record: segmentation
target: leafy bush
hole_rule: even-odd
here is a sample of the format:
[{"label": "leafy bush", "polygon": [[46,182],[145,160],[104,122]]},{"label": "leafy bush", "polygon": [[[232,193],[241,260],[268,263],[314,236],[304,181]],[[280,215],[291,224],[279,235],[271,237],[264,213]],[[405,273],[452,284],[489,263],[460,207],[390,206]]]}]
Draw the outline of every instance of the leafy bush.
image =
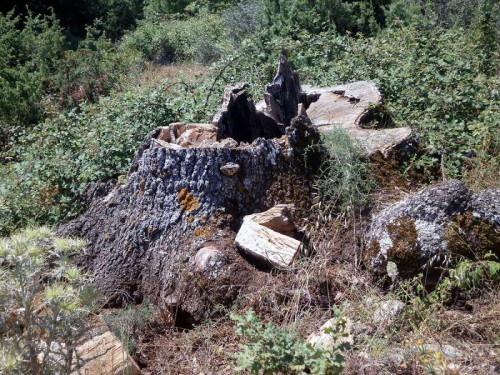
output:
[{"label": "leafy bush", "polygon": [[131,160],[140,141],[153,129],[158,126],[163,126],[181,118],[179,108],[188,103],[177,97],[170,91],[159,89],[148,89],[143,91],[126,92],[118,96],[103,98],[95,105],[82,105],[78,108],[41,123],[34,127],[17,142],[11,151],[11,156],[15,162],[0,165],[0,233],[5,235],[14,229],[24,226],[29,223],[57,223],[78,214],[83,206],[83,190],[87,183],[108,179],[127,172]]},{"label": "leafy bush", "polygon": [[265,13],[267,17],[266,27],[270,29],[273,34],[282,36],[289,35],[297,36],[304,31],[314,34],[328,30],[335,30],[341,34],[351,33],[353,34],[362,33],[366,35],[373,35],[377,33],[380,27],[385,24],[385,17],[382,6],[389,4],[389,0],[321,0],[312,2],[307,0],[275,1],[269,0],[264,2],[266,7]]},{"label": "leafy bush", "polygon": [[0,124],[11,126],[17,124],[34,123],[42,118],[43,111],[41,100],[48,88],[48,81],[55,73],[64,51],[64,36],[63,31],[54,15],[43,17],[30,15],[21,23],[20,17],[14,17],[13,12],[4,15],[0,13],[0,90],[2,94],[0,98]]},{"label": "leafy bush", "polygon": [[5,374],[17,374],[21,373],[40,374],[56,373],[69,374],[75,361],[74,348],[89,328],[84,326],[86,318],[93,309],[97,300],[95,292],[89,285],[89,276],[84,274],[72,264],[71,257],[86,245],[81,240],[54,237],[53,233],[46,227],[25,229],[9,238],[0,239],[0,357],[0,373]]},{"label": "leafy bush", "polygon": [[500,280],[500,263],[498,258],[492,253],[488,253],[483,260],[474,262],[474,261],[468,259],[464,259],[459,262],[454,269],[450,270],[449,280],[452,285],[467,291],[474,289],[476,290],[483,287],[486,284],[497,284]]},{"label": "leafy bush", "polygon": [[429,316],[446,307],[461,301],[465,301],[483,295],[488,296],[489,293],[497,294],[500,280],[500,263],[494,254],[489,253],[481,260],[473,260],[466,258],[462,258],[456,262],[453,266],[448,269],[444,270],[439,282],[435,287],[431,288],[427,285],[424,275],[419,275],[411,279],[401,282],[397,288],[396,293],[408,306],[404,314],[409,320],[410,325],[415,328],[420,323],[426,320]]},{"label": "leafy bush", "polygon": [[224,14],[225,22],[229,35],[235,44],[239,43],[246,38],[254,36],[257,32],[261,28],[265,9],[263,0],[253,0],[251,1],[247,1],[241,2],[226,10]]},{"label": "leafy bush", "polygon": [[324,333],[332,334],[333,342],[332,346],[325,348],[321,346],[316,347],[300,338],[296,335],[286,330],[280,329],[270,323],[263,325],[259,318],[251,310],[244,316],[233,315],[232,319],[236,322],[236,332],[249,341],[251,345],[241,345],[242,352],[236,355],[238,371],[248,371],[253,374],[274,374],[278,373],[291,374],[340,374],[345,360],[344,354],[350,348],[350,344],[346,341],[346,323],[336,312],[336,323]]},{"label": "leafy bush", "polygon": [[223,18],[219,15],[210,13],[202,10],[198,15],[184,19],[172,16],[160,22],[152,22],[146,21],[141,23],[134,32],[128,34],[124,39],[122,48],[135,50],[139,52],[143,58],[161,62],[184,61],[195,61],[201,63],[209,63],[215,61],[228,49],[228,38]]},{"label": "leafy bush", "polygon": [[105,35],[101,30],[102,26],[98,22],[92,26],[86,27],[86,38],[81,41],[76,50],[66,50],[55,75],[50,83],[57,100],[56,104],[60,108],[73,108],[84,102],[96,102],[100,97],[109,95],[125,81],[125,77],[130,74],[130,69],[137,60],[137,55],[130,51],[120,51]]},{"label": "leafy bush", "polygon": [[0,101],[0,125],[15,130],[13,135],[17,136],[18,131],[40,121],[64,108],[73,107],[86,100],[95,101],[101,96],[107,94],[120,83],[124,72],[128,70],[134,60],[132,55],[124,53],[118,56],[115,47],[93,27],[87,27],[87,38],[81,42],[77,50],[69,50],[64,32],[54,14],[43,16],[34,16],[30,12],[23,21],[11,12],[6,15],[0,14],[0,90],[2,94]]}]

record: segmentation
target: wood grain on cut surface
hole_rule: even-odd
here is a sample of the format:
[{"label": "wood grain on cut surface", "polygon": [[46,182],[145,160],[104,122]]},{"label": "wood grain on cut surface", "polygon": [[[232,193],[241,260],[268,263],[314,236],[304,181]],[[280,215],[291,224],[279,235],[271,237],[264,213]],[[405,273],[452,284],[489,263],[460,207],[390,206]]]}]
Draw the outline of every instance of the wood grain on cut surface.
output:
[{"label": "wood grain on cut surface", "polygon": [[244,251],[256,257],[266,261],[277,267],[288,267],[293,261],[299,251],[301,243],[293,238],[274,231],[255,222],[250,217],[244,220],[236,238],[236,244]]}]

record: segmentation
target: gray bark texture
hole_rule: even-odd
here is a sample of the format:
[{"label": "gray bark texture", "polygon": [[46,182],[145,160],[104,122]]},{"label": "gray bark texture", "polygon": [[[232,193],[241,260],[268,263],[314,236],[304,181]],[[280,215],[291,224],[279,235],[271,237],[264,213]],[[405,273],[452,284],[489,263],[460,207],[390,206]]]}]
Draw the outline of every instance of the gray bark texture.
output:
[{"label": "gray bark texture", "polygon": [[[236,296],[238,287],[253,277],[254,268],[245,261],[241,262],[233,239],[245,215],[263,211],[277,204],[292,203],[297,207],[307,206],[310,190],[301,158],[303,148],[319,139],[319,135],[305,116],[298,117],[287,131],[290,137],[284,136],[285,127],[297,113],[299,90],[298,79],[284,57],[280,62],[278,74],[271,88],[271,105],[277,112],[258,111],[245,89],[247,84],[238,84],[225,90],[220,110],[212,120],[212,125],[200,124],[175,124],[153,130],[140,145],[129,171],[126,183],[111,190],[109,184],[97,185],[89,189],[90,206],[87,212],[59,229],[59,234],[82,237],[87,241],[88,247],[78,262],[92,273],[100,290],[109,295],[111,303],[118,303],[122,300],[139,300],[145,297],[159,306],[174,307],[187,313],[192,321],[203,319],[206,312],[204,299],[209,298],[209,304],[224,303]],[[211,280],[211,291],[196,287],[205,283],[208,279],[195,260],[197,251],[206,246],[214,246],[228,262],[224,262],[224,271],[218,270],[216,280]],[[185,138],[186,145],[178,143],[180,138]],[[216,129],[216,138],[210,131]]]},{"label": "gray bark texture", "polygon": [[[186,291],[195,275],[194,256],[199,249],[210,244],[215,244],[228,253],[237,253],[234,243],[235,231],[244,215],[262,211],[278,203],[293,202],[307,190],[307,181],[295,172],[294,160],[285,139],[277,140],[257,140],[248,146],[229,148],[213,146],[209,147],[172,149],[155,146],[148,138],[139,149],[125,184],[117,187],[106,196],[97,198],[83,215],[59,229],[59,234],[83,237],[89,246],[78,261],[95,276],[95,282],[102,291],[115,299],[138,299],[146,297],[159,305],[173,303],[194,316],[204,309],[197,305],[197,295],[191,299]],[[223,171],[227,164],[241,167],[235,175],[229,175]],[[239,269],[228,267],[229,277]],[[160,132],[156,130],[149,135],[154,137]]]}]

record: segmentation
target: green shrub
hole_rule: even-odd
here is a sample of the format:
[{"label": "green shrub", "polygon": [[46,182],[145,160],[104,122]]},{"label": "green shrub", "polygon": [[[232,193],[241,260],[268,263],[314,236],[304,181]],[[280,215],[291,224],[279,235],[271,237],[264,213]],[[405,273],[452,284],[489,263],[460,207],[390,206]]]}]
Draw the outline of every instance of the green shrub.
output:
[{"label": "green shrub", "polygon": [[0,239],[0,357],[0,373],[5,374],[29,373],[34,374],[69,374],[76,361],[74,350],[79,341],[89,329],[86,325],[86,318],[96,305],[97,298],[95,292],[89,283],[91,279],[72,264],[71,258],[84,247],[85,243],[79,240],[55,237],[51,230],[45,227],[26,229],[8,238]]},{"label": "green shrub", "polygon": [[274,35],[289,36],[297,36],[303,31],[314,34],[328,30],[335,30],[341,34],[353,34],[362,33],[366,35],[375,35],[385,23],[385,17],[382,6],[389,4],[390,0],[325,0],[313,1],[303,0],[279,1],[269,0],[264,2],[267,21],[265,25]]},{"label": "green shrub", "polygon": [[12,129],[14,138],[20,131],[53,115],[64,108],[73,107],[84,101],[96,101],[100,96],[108,94],[119,84],[134,60],[134,56],[129,53],[117,54],[115,46],[93,27],[87,27],[87,36],[76,50],[70,50],[63,30],[54,14],[43,16],[35,16],[30,13],[22,20],[11,12],[6,15],[0,14],[0,93],[0,125]]},{"label": "green shrub", "polygon": [[332,335],[332,345],[326,348],[310,344],[289,331],[277,328],[272,324],[263,325],[259,318],[251,310],[244,316],[233,315],[232,319],[236,322],[236,332],[249,341],[250,345],[241,345],[242,352],[236,355],[238,371],[248,371],[253,374],[274,374],[278,373],[289,374],[313,374],[332,375],[341,373],[345,359],[345,352],[351,348],[347,340],[346,321],[340,317],[338,312],[335,313],[336,319],[331,328],[325,329],[325,333]]},{"label": "green shrub", "polygon": [[223,18],[217,14],[213,14],[203,10],[197,16],[186,18],[170,17],[165,20],[158,22],[145,21],[140,24],[137,29],[127,35],[124,39],[122,48],[136,50],[146,59],[160,62],[185,61],[194,61],[205,64],[215,61],[228,49],[228,37]]},{"label": "green shrub", "polygon": [[477,261],[473,261],[469,259],[462,259],[450,272],[449,278],[451,285],[459,288],[464,291],[477,290],[486,286],[498,285],[500,278],[500,263],[498,257],[491,253],[487,253],[483,260]]},{"label": "green shrub", "polygon": [[112,178],[127,172],[132,158],[140,141],[153,129],[158,126],[164,126],[181,118],[180,109],[189,102],[175,97],[171,92],[160,89],[149,89],[142,91],[126,92],[118,96],[103,98],[95,105],[86,104],[35,126],[18,141],[11,150],[11,155],[14,161],[0,166],[0,234],[4,235],[15,229],[30,223],[56,223],[79,214],[83,206],[83,190],[88,183]]},{"label": "green shrub", "polygon": [[16,125],[37,122],[43,117],[43,110],[41,101],[48,89],[50,79],[55,74],[63,55],[65,38],[63,31],[54,15],[42,17],[29,14],[23,22],[11,12],[4,15],[0,13],[0,93],[0,124],[12,127]]},{"label": "green shrub", "polygon": [[112,43],[110,39],[106,38],[104,33],[100,30],[102,26],[98,22],[93,26],[87,26],[86,31],[86,37],[79,44],[76,50],[66,50],[56,73],[51,82],[51,88],[57,98],[57,106],[62,109],[67,108],[73,108],[84,102],[96,102],[100,97],[109,95],[126,81],[127,75],[131,75],[130,70],[134,63],[138,62],[138,56],[131,51],[118,50],[117,46]]},{"label": "green shrub", "polygon": [[263,0],[254,0],[250,1],[240,2],[226,10],[224,13],[225,24],[228,30],[228,32],[234,44],[236,45],[246,38],[249,38],[253,36],[261,29],[265,8]]},{"label": "green shrub", "polygon": [[414,328],[445,307],[481,296],[489,298],[488,294],[496,295],[500,282],[500,263],[494,254],[490,253],[481,260],[473,260],[465,258],[461,258],[448,269],[443,270],[439,283],[431,288],[426,282],[425,276],[421,274],[411,279],[405,280],[397,285],[396,295],[405,302],[408,306],[404,314],[410,324]]}]

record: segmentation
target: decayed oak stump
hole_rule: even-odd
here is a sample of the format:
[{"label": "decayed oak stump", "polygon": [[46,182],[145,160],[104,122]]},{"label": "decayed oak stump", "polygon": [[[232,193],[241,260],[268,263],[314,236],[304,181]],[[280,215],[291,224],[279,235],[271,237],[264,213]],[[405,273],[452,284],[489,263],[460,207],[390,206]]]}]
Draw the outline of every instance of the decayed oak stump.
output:
[{"label": "decayed oak stump", "polygon": [[[234,240],[244,216],[271,208],[277,204],[293,203],[299,208],[309,207],[311,194],[309,174],[304,168],[303,149],[319,140],[318,126],[323,126],[315,114],[314,106],[337,106],[330,95],[334,95],[344,104],[340,108],[358,111],[366,118],[370,111],[369,99],[362,103],[363,88],[349,98],[349,87],[340,93],[310,89],[302,91],[297,74],[291,70],[284,56],[280,61],[277,74],[272,84],[268,86],[264,104],[255,105],[245,90],[246,84],[238,84],[225,90],[220,111],[212,118],[212,124],[190,124],[176,123],[152,131],[138,148],[125,182],[112,188],[109,183],[89,190],[89,209],[82,216],[59,228],[59,235],[83,237],[89,245],[77,261],[94,275],[97,286],[115,303],[146,298],[159,306],[174,307],[189,314],[193,321],[202,320],[206,309],[195,287],[203,277],[211,279],[210,295],[225,294],[224,299],[235,298],[235,294],[227,295],[239,283],[230,278],[243,271],[230,262],[238,252]],[[351,130],[367,131],[376,138],[378,130],[362,129],[359,122],[348,120],[352,123]],[[290,264],[298,251],[294,252],[285,262],[270,262],[279,265]],[[197,251],[213,245],[220,253]],[[202,265],[211,262],[218,264],[216,271]],[[294,241],[291,247],[298,249]]]}]

